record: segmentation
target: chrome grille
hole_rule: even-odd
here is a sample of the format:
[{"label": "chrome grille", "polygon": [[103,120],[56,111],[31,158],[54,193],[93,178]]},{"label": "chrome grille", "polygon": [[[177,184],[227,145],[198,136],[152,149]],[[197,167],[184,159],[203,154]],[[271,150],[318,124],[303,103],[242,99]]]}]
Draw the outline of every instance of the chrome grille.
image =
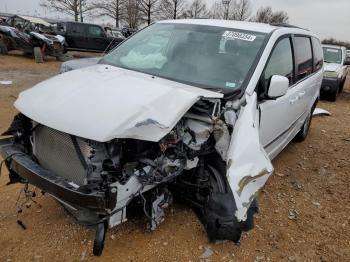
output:
[{"label": "chrome grille", "polygon": [[[35,131],[33,137],[33,152],[38,161],[41,166],[57,175],[72,181],[78,185],[82,185],[86,184],[86,170],[80,160],[73,143],[71,135],[43,126],[39,126]],[[84,157],[88,155],[91,150],[91,148],[86,142],[81,139],[77,138],[77,142]]]}]

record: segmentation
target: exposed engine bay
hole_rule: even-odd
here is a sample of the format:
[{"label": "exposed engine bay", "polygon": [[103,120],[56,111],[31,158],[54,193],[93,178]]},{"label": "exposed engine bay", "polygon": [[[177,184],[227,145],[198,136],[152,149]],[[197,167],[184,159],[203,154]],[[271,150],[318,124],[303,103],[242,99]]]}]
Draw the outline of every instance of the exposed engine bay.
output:
[{"label": "exposed engine bay", "polygon": [[[252,198],[248,207],[245,221],[239,221],[236,216],[237,206],[227,178],[228,152],[233,131],[241,105],[241,101],[222,103],[222,99],[201,99],[188,111],[169,133],[158,142],[154,142],[131,139],[114,139],[108,142],[98,142],[67,134],[40,124],[19,113],[8,131],[2,135],[13,135],[14,143],[21,148],[25,154],[30,155],[32,160],[41,167],[63,179],[71,190],[91,196],[102,195],[106,205],[100,208],[86,202],[75,201],[52,194],[81,224],[97,226],[94,254],[99,256],[102,252],[105,232],[108,227],[113,227],[126,221],[129,207],[139,206],[147,217],[147,228],[152,231],[156,229],[164,219],[165,210],[172,202],[174,197],[192,206],[205,227],[210,241],[223,240],[232,240],[238,242],[242,231],[251,229],[253,225],[253,215],[256,210],[256,200]],[[9,159],[6,163],[10,171],[10,179],[27,183],[14,172]],[[154,125],[150,119],[145,125]]]}]

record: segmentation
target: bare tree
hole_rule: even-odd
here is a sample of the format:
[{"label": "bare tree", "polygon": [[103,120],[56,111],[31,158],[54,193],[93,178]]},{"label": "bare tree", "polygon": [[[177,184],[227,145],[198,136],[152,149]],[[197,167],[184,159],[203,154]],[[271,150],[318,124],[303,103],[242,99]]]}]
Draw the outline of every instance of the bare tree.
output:
[{"label": "bare tree", "polygon": [[259,9],[258,10],[255,16],[252,20],[256,22],[272,24],[270,23],[288,23],[289,21],[289,17],[287,13],[283,11],[278,11],[274,12],[271,7],[263,7]]},{"label": "bare tree", "polygon": [[[88,0],[42,0],[40,3],[41,6],[48,9],[52,11],[56,11],[62,13],[67,14],[74,17],[75,21],[79,21],[79,13],[81,16],[81,21],[83,21],[83,19],[82,14],[90,10],[90,8],[88,5]],[[80,7],[80,2],[81,4],[81,10]]]},{"label": "bare tree", "polygon": [[139,26],[141,19],[140,5],[140,1],[138,0],[127,0],[126,7],[126,12],[125,21],[131,29],[132,28],[136,28]]},{"label": "bare tree", "polygon": [[223,19],[224,15],[224,9],[221,1],[215,1],[211,7],[210,9],[210,13],[209,17],[213,19]]},{"label": "bare tree", "polygon": [[209,17],[209,12],[205,3],[204,0],[193,0],[193,1],[186,12],[186,18],[204,18]]},{"label": "bare tree", "polygon": [[177,19],[183,17],[185,12],[186,4],[186,0],[161,0],[161,2],[159,5],[159,18],[162,19]]},{"label": "bare tree", "polygon": [[139,0],[140,4],[141,11],[146,18],[147,19],[145,19],[148,25],[150,25],[152,21],[152,16],[156,13],[157,9],[158,0]]},{"label": "bare tree", "polygon": [[210,17],[215,19],[234,20],[244,21],[248,20],[251,15],[251,4],[250,0],[217,0],[212,6],[210,14]]},{"label": "bare tree", "polygon": [[240,0],[233,2],[233,4],[231,6],[231,16],[229,16],[229,19],[241,21],[245,21],[248,20],[251,15],[252,11],[251,10],[251,5],[250,0]]},{"label": "bare tree", "polygon": [[126,0],[96,0],[91,6],[91,8],[96,9],[97,12],[96,12],[95,16],[106,16],[112,18],[115,22],[115,26],[118,28],[120,26],[120,22],[125,18],[126,4]]},{"label": "bare tree", "polygon": [[336,45],[341,46],[345,46],[349,51],[350,47],[350,42],[348,42],[337,40],[336,39],[331,37],[332,38],[327,38],[322,41],[322,44]]}]

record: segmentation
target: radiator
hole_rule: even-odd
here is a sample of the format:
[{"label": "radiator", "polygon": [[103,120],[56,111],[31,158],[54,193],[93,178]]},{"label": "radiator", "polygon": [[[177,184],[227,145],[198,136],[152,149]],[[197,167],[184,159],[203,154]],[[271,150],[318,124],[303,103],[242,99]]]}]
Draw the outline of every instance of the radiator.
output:
[{"label": "radiator", "polygon": [[[68,134],[55,130],[45,126],[40,126],[35,129],[33,136],[33,153],[41,166],[57,175],[62,177],[79,185],[83,185],[87,183],[86,178],[86,170],[79,157],[79,154],[74,145],[72,136]],[[86,159],[92,149],[83,139],[76,138],[77,144],[84,158]]]}]

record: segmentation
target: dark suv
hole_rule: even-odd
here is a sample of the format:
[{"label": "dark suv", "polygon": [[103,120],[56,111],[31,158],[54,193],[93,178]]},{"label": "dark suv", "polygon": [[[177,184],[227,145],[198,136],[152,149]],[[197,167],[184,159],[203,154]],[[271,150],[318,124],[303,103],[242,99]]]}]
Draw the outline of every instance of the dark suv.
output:
[{"label": "dark suv", "polygon": [[90,51],[102,52],[106,50],[108,51],[116,46],[125,39],[124,38],[114,37],[107,35],[105,31],[101,26],[94,24],[83,23],[77,22],[64,22],[57,24],[57,33],[65,37],[67,45],[67,50]]}]

